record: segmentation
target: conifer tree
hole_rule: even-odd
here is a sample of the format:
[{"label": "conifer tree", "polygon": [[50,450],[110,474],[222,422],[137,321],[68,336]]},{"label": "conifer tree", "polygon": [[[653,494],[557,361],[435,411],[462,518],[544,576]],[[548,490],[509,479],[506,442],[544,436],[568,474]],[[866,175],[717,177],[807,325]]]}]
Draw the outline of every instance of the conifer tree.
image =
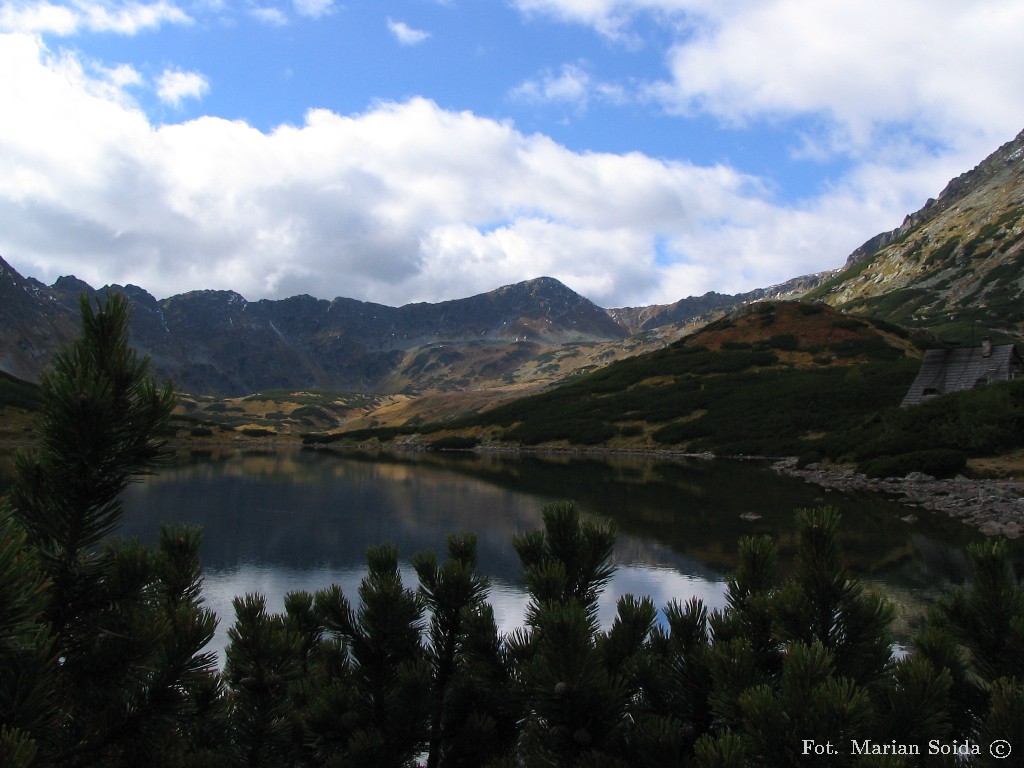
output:
[{"label": "conifer tree", "polygon": [[[728,587],[726,610],[712,617],[713,638],[708,662],[712,683],[707,699],[713,725],[695,744],[696,762],[706,768],[744,764],[771,766],[877,764],[851,755],[807,755],[802,752],[803,740],[848,744],[851,738],[878,740],[886,733],[885,715],[899,712],[910,717],[942,700],[942,691],[916,685],[927,669],[906,668],[902,687],[891,685],[891,608],[849,576],[842,564],[838,544],[839,515],[827,508],[796,512],[800,537],[794,571],[783,581],[776,583],[774,546],[766,539],[747,539],[741,543],[741,565]],[[891,694],[887,710],[883,702],[884,692]]]},{"label": "conifer tree", "polygon": [[[945,743],[955,738],[951,714],[953,681],[948,669],[938,669],[920,653],[910,653],[895,663],[891,674],[881,687],[877,700],[879,726],[876,730],[882,743],[916,744],[924,752],[929,741],[937,739]],[[933,759],[931,765],[940,765],[941,761]]]},{"label": "conifer tree", "polygon": [[55,355],[53,366],[41,378],[36,451],[19,453],[15,462],[16,481],[10,497],[17,518],[29,534],[51,583],[46,616],[58,638],[72,643],[85,606],[89,605],[100,571],[99,544],[116,529],[122,515],[121,493],[134,478],[151,471],[164,458],[162,433],[177,400],[171,382],[158,389],[148,371],[148,360],[138,356],[128,343],[129,303],[122,295],[111,293],[96,311],[84,295],[80,301],[82,337]]},{"label": "conifer tree", "polygon": [[833,507],[797,510],[797,523],[800,540],[794,574],[781,586],[776,603],[777,627],[781,641],[799,641],[807,645],[818,642],[832,655],[837,673],[864,685],[880,680],[889,668],[893,638],[889,629],[893,618],[892,607],[880,596],[867,592],[859,581],[851,578],[841,563],[838,536],[840,516]]},{"label": "conifer tree", "polygon": [[44,737],[56,720],[56,713],[48,700],[54,677],[56,662],[48,627],[41,619],[45,603],[46,582],[25,534],[11,517],[9,508],[4,504],[0,508],[0,725],[0,765],[28,766],[39,750],[33,735]]},{"label": "conifer tree", "polygon": [[689,766],[688,758],[698,737],[711,728],[711,711],[709,701],[712,689],[710,664],[711,646],[709,614],[701,599],[693,598],[683,604],[673,600],[664,608],[664,625],[653,628],[647,653],[638,656],[637,673],[642,693],[642,706],[635,716],[636,728],[633,737],[634,750],[644,766]]},{"label": "conifer tree", "polygon": [[531,599],[527,608],[525,628],[510,637],[511,655],[526,710],[519,755],[527,765],[622,765],[629,740],[629,707],[636,693],[632,680],[621,673],[627,659],[635,654],[645,641],[653,623],[653,610],[648,601],[640,605],[624,602],[611,636],[601,641],[597,617],[599,594],[614,573],[611,557],[615,539],[614,528],[582,519],[574,504],[561,503],[546,506],[543,512],[544,528],[514,538],[514,545],[524,566],[524,579]]},{"label": "conifer tree", "polygon": [[450,729],[447,733],[448,748],[443,752],[445,768],[499,768],[515,765],[516,746],[525,707],[515,685],[516,675],[505,638],[498,633],[492,606],[485,603],[477,610],[469,612],[465,620],[465,632],[458,660],[456,679],[449,692],[448,722]]},{"label": "conifer tree", "polygon": [[[789,644],[778,680],[773,684],[762,684],[748,689],[738,698],[742,717],[740,724],[747,754],[753,764],[773,768],[782,768],[802,764],[828,766],[858,765],[862,763],[847,750],[852,739],[873,738],[876,734],[876,714],[867,690],[849,678],[836,674],[832,654],[819,640],[809,645],[797,641]],[[807,755],[802,747],[807,738],[821,744],[842,745],[842,755]]]},{"label": "conifer tree", "polygon": [[[997,741],[1010,745],[1015,751],[1024,741],[1024,683],[1019,678],[1015,679],[1001,677],[994,682],[989,690],[989,706],[979,729],[978,740],[981,744],[990,745]],[[1006,755],[984,749],[978,764],[988,767],[1006,765]]]},{"label": "conifer tree", "polygon": [[402,584],[396,547],[382,544],[367,551],[368,573],[359,586],[359,606],[355,610],[336,585],[316,594],[315,609],[329,638],[330,661],[323,694],[311,711],[309,725],[317,747],[318,758],[330,765],[363,766],[378,768],[398,768],[412,764],[427,740],[428,703],[432,679],[421,641],[424,608],[422,598]]},{"label": "conifer tree", "polygon": [[919,654],[951,678],[949,715],[954,736],[961,738],[977,738],[980,732],[990,737],[1011,740],[1015,734],[1024,734],[1024,710],[1015,705],[1024,699],[1024,590],[1015,578],[1004,541],[988,541],[969,546],[968,552],[973,568],[973,577],[969,587],[943,596],[929,615],[928,623],[916,639]]},{"label": "conifer tree", "polygon": [[284,616],[267,613],[265,597],[256,593],[234,598],[235,622],[228,631],[229,643],[226,649],[225,678],[231,690],[230,702],[231,750],[234,764],[250,768],[292,765],[296,763],[291,759],[295,743],[296,714],[289,692],[289,685],[300,675],[300,656],[295,636],[288,632]]},{"label": "conifer tree", "polygon": [[461,726],[466,726],[464,713],[453,713],[451,689],[460,682],[456,679],[465,641],[469,632],[471,614],[479,612],[486,600],[488,580],[476,573],[476,535],[449,535],[448,540],[448,560],[440,566],[433,550],[417,554],[412,561],[419,578],[419,592],[430,615],[426,653],[431,667],[433,681],[431,693],[427,768],[436,768],[449,762],[443,758],[452,751],[451,739],[455,725],[454,716],[463,714]]},{"label": "conifer tree", "polygon": [[598,597],[614,573],[611,557],[616,535],[614,525],[601,525],[582,519],[574,503],[561,502],[547,505],[542,511],[543,527],[515,537],[513,543],[524,569],[524,581],[531,598],[526,617],[527,626],[533,626],[540,610],[546,605],[575,603],[582,608],[588,621],[596,621]]},{"label": "conifer tree", "polygon": [[56,355],[52,369],[41,378],[36,450],[17,454],[9,507],[45,586],[35,620],[46,627],[37,637],[47,636],[54,662],[40,677],[51,682],[51,722],[32,726],[24,735],[36,741],[38,765],[170,765],[203,763],[197,732],[200,702],[216,698],[212,656],[201,651],[213,634],[214,615],[201,606],[197,532],[184,529],[164,532],[158,552],[133,543],[108,540],[122,517],[120,494],[132,480],[156,467],[163,455],[162,433],[176,401],[171,383],[158,388],[148,372],[148,363],[128,346],[129,303],[123,296],[111,294],[95,309],[82,297],[82,337]]},{"label": "conifer tree", "polygon": [[778,554],[776,547],[768,536],[741,538],[739,544],[739,565],[736,572],[728,582],[726,591],[727,611],[714,615],[712,622],[715,641],[721,643],[740,637],[749,644],[755,664],[767,674],[774,675],[780,670],[784,645],[777,634],[776,617],[779,581],[777,570]]}]

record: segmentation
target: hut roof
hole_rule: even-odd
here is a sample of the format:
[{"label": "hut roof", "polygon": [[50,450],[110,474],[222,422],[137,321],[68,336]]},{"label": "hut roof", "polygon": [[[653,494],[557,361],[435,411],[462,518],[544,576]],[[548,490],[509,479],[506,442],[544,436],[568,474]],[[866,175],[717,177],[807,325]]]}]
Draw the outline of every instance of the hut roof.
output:
[{"label": "hut roof", "polygon": [[952,349],[934,349],[926,351],[916,379],[902,402],[901,407],[917,404],[932,396],[969,389],[984,383],[1010,379],[1022,372],[1022,359],[1012,344]]}]

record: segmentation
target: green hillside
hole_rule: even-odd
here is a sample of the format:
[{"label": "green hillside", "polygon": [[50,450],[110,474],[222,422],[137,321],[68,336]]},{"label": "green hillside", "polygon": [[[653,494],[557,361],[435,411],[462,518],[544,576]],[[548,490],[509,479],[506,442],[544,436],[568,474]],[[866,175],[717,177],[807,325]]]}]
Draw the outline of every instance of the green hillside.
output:
[{"label": "green hillside", "polygon": [[765,303],[752,306],[745,315],[722,320],[663,350],[613,364],[548,393],[519,400],[462,422],[460,426],[500,428],[500,440],[530,445],[564,442],[579,445],[642,443],[664,448],[735,455],[791,455],[804,453],[810,442],[828,433],[848,430],[876,411],[898,404],[916,373],[920,351],[906,332],[884,323],[844,316],[821,305],[801,303]]},{"label": "green hillside", "polygon": [[943,477],[965,470],[967,458],[994,456],[1024,448],[1024,381],[997,384],[938,398],[908,410],[898,406],[918,371],[922,348],[936,345],[936,340],[872,318],[847,316],[819,303],[769,302],[754,305],[664,349],[611,364],[550,391],[504,404],[486,412],[442,424],[310,435],[308,441],[389,439],[416,434],[429,438],[433,448],[469,448],[481,443],[553,448],[580,446],[613,449],[655,449],[737,456],[798,456],[805,462],[825,460],[856,464],[860,470],[877,476],[903,475],[916,470]]},{"label": "green hillside", "polygon": [[25,381],[0,371],[0,407],[8,406],[25,410],[34,410],[38,405],[39,398],[37,385]]},{"label": "green hillside", "polygon": [[872,476],[902,476],[913,469],[937,476],[947,476],[962,471],[968,458],[999,456],[1024,448],[1024,379],[993,384],[937,397],[911,408],[886,408],[870,416],[843,433],[834,432],[810,443],[806,448],[813,457],[826,456],[857,463],[859,469]]},{"label": "green hillside", "polygon": [[[507,403],[488,411],[444,424],[444,432],[504,443],[528,446],[601,446],[611,448],[654,448],[736,455],[800,455],[817,440],[833,432],[848,431],[882,409],[898,405],[916,373],[923,344],[902,329],[883,322],[845,316],[824,305],[792,302],[758,302],[664,349],[620,361],[547,392]],[[357,439],[389,439],[408,430],[364,431],[330,436]],[[424,431],[437,432],[436,424]]]},{"label": "green hillside", "polygon": [[38,386],[0,371],[0,442],[9,442],[20,443],[33,438],[34,413],[39,404]]},{"label": "green hillside", "polygon": [[[998,344],[1017,340],[1024,322],[1024,305],[1021,301],[1021,277],[1024,272],[1024,231],[1021,227],[1024,206],[1018,205],[992,221],[962,234],[950,234],[946,239],[931,237],[922,229],[913,230],[886,248],[850,266],[834,278],[808,294],[808,298],[824,298],[836,304],[843,312],[883,317],[907,327],[926,328],[943,340],[967,345],[987,334]],[[899,273],[914,277],[910,281],[879,293],[849,291],[849,297],[839,302],[831,295],[844,296],[842,289],[870,277],[870,285],[887,284],[885,279]]]}]

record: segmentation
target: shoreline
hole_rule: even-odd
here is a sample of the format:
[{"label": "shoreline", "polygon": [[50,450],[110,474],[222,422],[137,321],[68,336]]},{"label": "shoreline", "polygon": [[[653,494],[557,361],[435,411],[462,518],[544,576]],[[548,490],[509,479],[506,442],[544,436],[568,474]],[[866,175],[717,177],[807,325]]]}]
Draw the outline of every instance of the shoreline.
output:
[{"label": "shoreline", "polygon": [[[1003,536],[1014,539],[1024,535],[1024,481],[993,479],[974,479],[958,476],[952,479],[939,479],[920,473],[911,473],[903,478],[871,478],[848,469],[827,469],[813,463],[799,469],[796,457],[775,460],[771,468],[779,473],[803,479],[826,489],[866,491],[889,494],[900,497],[897,501],[908,506],[945,514],[977,529],[985,536]],[[917,519],[910,514],[901,519],[912,523]]]},{"label": "shoreline", "polygon": [[[911,473],[903,478],[870,478],[851,469],[828,469],[813,463],[799,469],[797,457],[741,456],[727,456],[706,452],[698,453],[649,448],[543,447],[508,446],[491,444],[460,450],[477,453],[524,453],[559,455],[627,455],[706,460],[755,461],[763,462],[775,472],[798,478],[827,490],[866,491],[890,495],[903,505],[946,515],[976,529],[986,537],[1003,536],[1012,540],[1024,536],[1024,481],[1010,479],[957,477],[952,479],[938,479],[922,473]],[[388,446],[377,444],[376,448],[427,452],[427,446],[421,443],[404,442]],[[909,523],[916,522],[916,517],[912,513],[900,518]],[[330,450],[335,446],[322,445],[309,447]],[[353,448],[368,448],[363,444],[355,444]],[[453,449],[441,449],[437,452],[448,452]]]}]

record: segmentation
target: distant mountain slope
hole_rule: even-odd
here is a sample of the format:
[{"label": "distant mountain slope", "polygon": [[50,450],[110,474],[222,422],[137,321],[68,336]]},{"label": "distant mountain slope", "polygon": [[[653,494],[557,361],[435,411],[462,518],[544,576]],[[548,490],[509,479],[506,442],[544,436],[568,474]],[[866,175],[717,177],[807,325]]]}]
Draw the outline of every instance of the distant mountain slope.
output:
[{"label": "distant mountain slope", "polygon": [[490,390],[500,397],[538,388],[639,352],[660,348],[743,303],[766,297],[788,296],[820,281],[820,276],[809,276],[737,296],[710,293],[664,306],[604,310],[552,278],[538,278],[463,299],[392,307],[340,297],[330,301],[306,296],[249,302],[233,291],[195,291],[158,300],[139,286],[108,286],[97,290],[73,276],[60,277],[51,287],[22,277],[0,258],[0,369],[35,381],[57,347],[76,336],[79,295],[94,299],[107,290],[123,293],[134,303],[130,341],[139,351],[150,356],[157,377],[172,378],[185,392],[238,397],[271,389],[329,389],[389,393],[448,393]]},{"label": "distant mountain slope", "polygon": [[77,333],[78,315],[59,302],[47,287],[35,280],[23,277],[0,258],[0,370],[25,380],[35,380],[43,368],[47,366],[54,349],[72,338]]},{"label": "distant mountain slope", "polygon": [[[393,307],[342,298],[329,301],[306,296],[251,302],[231,291],[194,291],[159,301],[138,286],[108,286],[98,291],[74,277],[61,277],[50,287],[22,277],[0,258],[0,369],[30,380],[37,378],[55,348],[77,334],[77,302],[81,293],[93,297],[107,290],[128,294],[134,305],[130,342],[142,353],[150,355],[156,375],[171,378],[185,391],[233,396],[278,388],[313,388],[392,392],[396,384],[414,390],[426,386],[415,370],[417,357],[406,358],[413,350],[439,344],[474,345],[460,356],[464,358],[480,353],[484,360],[510,356],[493,371],[498,379],[514,361],[523,362],[524,350],[543,350],[563,343],[619,341],[628,335],[604,310],[552,278],[539,278],[461,300]],[[441,389],[452,388],[442,379],[448,369],[443,358],[430,379]]]},{"label": "distant mountain slope", "polygon": [[671,447],[688,451],[732,454],[797,455],[825,434],[849,429],[880,408],[897,407],[918,368],[921,349],[908,332],[887,323],[846,316],[820,303],[764,302],[752,305],[660,350],[621,360],[551,391],[520,399],[447,426],[464,434],[528,445],[602,445],[613,448]]},{"label": "distant mountain slope", "polygon": [[490,410],[459,419],[307,435],[307,443],[378,439],[385,442],[398,438],[440,448],[521,445],[554,448],[593,446],[613,450],[670,449],[689,453],[764,457],[797,456],[804,465],[824,460],[852,464],[871,477],[902,477],[913,471],[946,478],[966,471],[969,458],[980,471],[1017,472],[1024,441],[1024,380],[997,382],[930,399],[921,405],[905,408],[900,405],[919,368],[922,348],[934,342],[929,334],[911,332],[882,320],[845,315],[819,302],[761,302],[744,308],[663,349],[619,361],[546,392],[505,403]]},{"label": "distant mountain slope", "polygon": [[926,328],[951,341],[967,344],[985,334],[1007,340],[1024,338],[1024,130],[972,170],[952,180],[936,199],[929,200],[921,210],[908,216],[898,229],[875,236],[852,254],[841,272],[809,293],[807,298],[817,298],[843,310],[879,316],[908,326]]},{"label": "distant mountain slope", "polygon": [[656,305],[645,307],[608,309],[609,315],[631,332],[648,330],[672,324],[691,324],[702,325],[742,305],[764,300],[782,300],[799,298],[836,274],[834,270],[794,278],[776,285],[733,295],[710,292],[698,297],[688,297],[668,305]]}]

